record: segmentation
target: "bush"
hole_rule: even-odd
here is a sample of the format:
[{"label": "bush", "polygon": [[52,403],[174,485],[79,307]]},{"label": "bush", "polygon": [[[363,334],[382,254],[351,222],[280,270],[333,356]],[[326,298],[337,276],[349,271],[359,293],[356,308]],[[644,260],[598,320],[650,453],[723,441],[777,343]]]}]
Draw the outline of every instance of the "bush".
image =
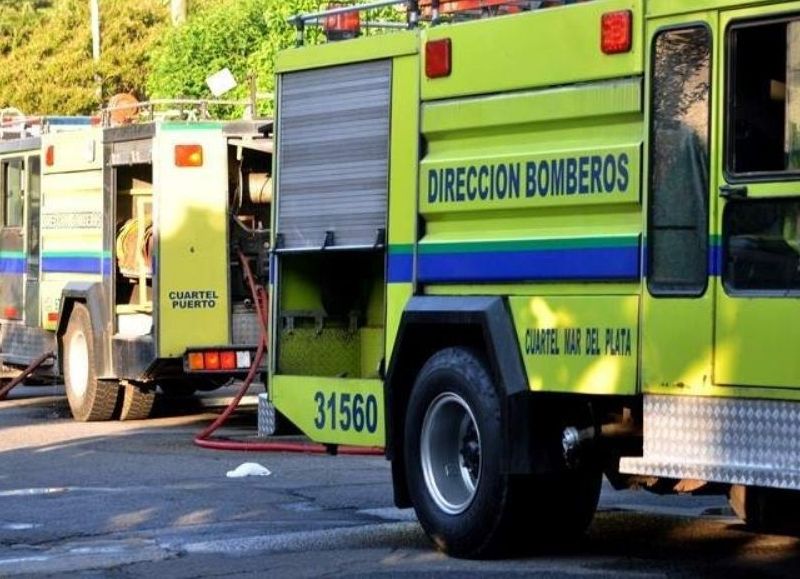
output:
[{"label": "bush", "polygon": [[[294,43],[294,29],[286,20],[295,13],[318,9],[324,3],[320,0],[222,0],[217,4],[209,4],[207,8],[192,15],[184,26],[171,30],[163,42],[155,51],[152,70],[148,83],[151,98],[212,98],[204,79],[223,68],[229,68],[240,85],[222,98],[244,100],[249,95],[248,76],[254,73],[259,93],[273,91],[274,60],[277,51]],[[260,113],[271,113],[272,102],[264,101]],[[233,115],[241,111],[228,111]]]}]

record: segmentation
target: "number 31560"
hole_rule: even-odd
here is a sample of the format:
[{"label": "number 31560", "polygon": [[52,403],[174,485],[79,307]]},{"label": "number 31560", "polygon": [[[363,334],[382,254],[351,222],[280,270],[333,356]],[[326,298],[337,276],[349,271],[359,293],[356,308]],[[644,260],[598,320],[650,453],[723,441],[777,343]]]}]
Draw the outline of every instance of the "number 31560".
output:
[{"label": "number 31560", "polygon": [[328,397],[322,392],[318,390],[313,397],[317,407],[317,412],[314,422],[317,429],[323,429],[327,426],[332,430],[353,431],[360,432],[365,430],[370,433],[374,433],[377,429],[378,421],[378,403],[375,395],[369,395],[342,393],[331,392]]}]

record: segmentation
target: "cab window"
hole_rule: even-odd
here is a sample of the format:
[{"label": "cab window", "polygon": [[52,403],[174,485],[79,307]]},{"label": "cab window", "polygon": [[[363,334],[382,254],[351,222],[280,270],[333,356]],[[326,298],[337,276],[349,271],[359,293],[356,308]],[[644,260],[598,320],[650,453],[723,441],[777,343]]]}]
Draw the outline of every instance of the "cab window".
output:
[{"label": "cab window", "polygon": [[656,36],[653,47],[653,60],[650,165],[650,194],[648,204],[647,280],[649,292],[656,296],[700,296],[706,291],[708,276],[708,218],[710,97],[711,83],[711,34],[705,26],[666,30]]},{"label": "cab window", "polygon": [[725,244],[725,262],[723,275],[727,290],[764,293],[775,295],[795,294],[800,288],[800,200],[780,199],[738,201],[727,205],[724,218]]},{"label": "cab window", "polygon": [[728,63],[729,81],[726,168],[730,177],[744,176],[779,177],[784,174],[800,172],[800,20],[770,20],[735,24],[728,31]]},{"label": "cab window", "polygon": [[23,166],[21,160],[13,160],[2,163],[3,210],[3,227],[21,227],[23,223],[23,197],[22,180]]}]

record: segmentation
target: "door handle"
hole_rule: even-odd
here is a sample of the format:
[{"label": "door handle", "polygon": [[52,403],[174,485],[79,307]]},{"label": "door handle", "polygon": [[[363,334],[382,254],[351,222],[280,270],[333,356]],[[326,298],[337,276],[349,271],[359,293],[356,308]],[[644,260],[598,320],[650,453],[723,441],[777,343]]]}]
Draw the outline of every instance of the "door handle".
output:
[{"label": "door handle", "polygon": [[747,186],[735,186],[726,184],[719,187],[720,195],[723,198],[727,200],[743,199],[747,198],[748,194],[748,190]]}]

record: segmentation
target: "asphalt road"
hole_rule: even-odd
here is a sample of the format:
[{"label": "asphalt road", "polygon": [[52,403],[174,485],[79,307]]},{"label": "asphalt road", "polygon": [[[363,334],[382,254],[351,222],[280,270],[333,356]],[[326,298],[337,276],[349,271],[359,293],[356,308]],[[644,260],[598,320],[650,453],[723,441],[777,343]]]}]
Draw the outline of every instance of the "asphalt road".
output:
[{"label": "asphalt road", "polygon": [[[447,558],[435,550],[419,528],[411,511],[393,509],[388,463],[381,458],[218,452],[193,447],[192,436],[211,420],[232,390],[160,404],[159,417],[142,422],[81,424],[72,422],[59,387],[19,388],[8,402],[0,402],[0,576],[171,577],[380,577],[384,576],[465,577],[506,576],[567,577],[800,577],[800,543],[796,537],[761,535],[745,531],[720,497],[659,497],[643,492],[616,492],[604,487],[600,510],[586,539],[561,552],[541,552],[526,558],[501,561],[466,561]],[[239,411],[224,435],[240,439],[254,439],[256,417],[252,402]],[[265,466],[272,474],[233,479],[225,475],[248,461]]]}]

